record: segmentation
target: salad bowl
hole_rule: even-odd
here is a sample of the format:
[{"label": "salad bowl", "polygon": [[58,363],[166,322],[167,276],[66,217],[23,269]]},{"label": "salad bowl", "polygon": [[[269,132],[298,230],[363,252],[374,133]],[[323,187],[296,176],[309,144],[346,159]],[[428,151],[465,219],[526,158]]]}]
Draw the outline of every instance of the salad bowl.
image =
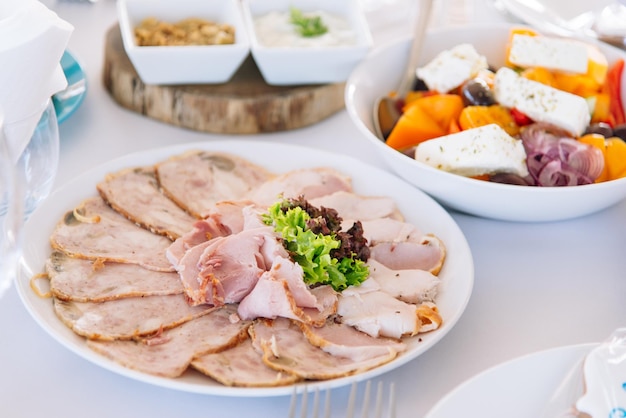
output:
[{"label": "salad bowl", "polygon": [[[350,118],[362,135],[364,146],[374,147],[377,153],[387,166],[400,177],[424,191],[447,208],[481,217],[515,222],[544,222],[570,219],[594,213],[616,204],[626,198],[626,178],[570,187],[535,187],[496,183],[450,173],[425,164],[390,147],[376,136],[372,114],[376,99],[393,91],[403,74],[411,43],[409,37],[376,48],[352,72],[346,84],[345,93],[346,107]],[[430,30],[426,35],[420,60],[422,65],[433,59],[438,53],[464,43],[472,44],[478,52],[486,57],[490,66],[498,68],[504,65],[507,44],[511,29],[520,25],[500,24],[487,24]],[[626,59],[626,52],[605,44],[597,43],[598,48],[606,57],[609,65],[620,59]],[[626,82],[622,73],[621,95],[624,99]]]}]

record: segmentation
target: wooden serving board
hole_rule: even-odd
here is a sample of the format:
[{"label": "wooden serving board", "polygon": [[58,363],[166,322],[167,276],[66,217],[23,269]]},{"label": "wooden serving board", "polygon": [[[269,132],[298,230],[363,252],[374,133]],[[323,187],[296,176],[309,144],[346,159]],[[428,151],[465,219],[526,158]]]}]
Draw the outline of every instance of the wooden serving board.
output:
[{"label": "wooden serving board", "polygon": [[103,78],[104,85],[116,102],[126,108],[163,122],[203,132],[235,134],[251,134],[296,129],[318,122],[344,108],[344,83],[318,85],[276,86],[267,85],[250,54],[229,82],[217,85],[144,85],[124,49],[119,26],[115,25],[106,33]]}]

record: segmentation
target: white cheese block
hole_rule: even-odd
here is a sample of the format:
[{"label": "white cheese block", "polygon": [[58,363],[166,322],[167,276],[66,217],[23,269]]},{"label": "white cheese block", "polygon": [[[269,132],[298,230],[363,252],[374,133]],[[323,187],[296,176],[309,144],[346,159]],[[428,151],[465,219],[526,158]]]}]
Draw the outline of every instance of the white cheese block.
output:
[{"label": "white cheese block", "polygon": [[442,93],[446,93],[462,84],[466,81],[474,77],[480,71],[488,68],[488,64],[486,58],[478,53],[474,47],[470,44],[460,44],[449,50],[442,51],[434,59],[424,66],[416,70],[417,77],[423,80],[429,89]]},{"label": "white cheese block", "polygon": [[582,42],[559,38],[543,36],[534,36],[519,34],[515,34],[512,38],[510,51],[508,57],[510,62],[518,66],[526,68],[531,67],[543,67],[552,70],[581,74],[586,74],[588,67],[588,49]]},{"label": "white cheese block", "polygon": [[512,173],[525,177],[528,173],[526,162],[526,153],[521,140],[512,137],[496,124],[491,124],[484,126],[466,130],[453,134],[425,141],[416,146],[415,159],[438,169],[465,176],[475,176],[485,174],[504,173]]},{"label": "white cheese block", "polygon": [[589,124],[591,118],[587,101],[581,97],[522,77],[509,68],[503,67],[496,72],[494,83],[494,94],[497,102],[506,107],[515,108],[525,114],[536,122],[545,122],[563,129],[573,135],[580,136]]}]

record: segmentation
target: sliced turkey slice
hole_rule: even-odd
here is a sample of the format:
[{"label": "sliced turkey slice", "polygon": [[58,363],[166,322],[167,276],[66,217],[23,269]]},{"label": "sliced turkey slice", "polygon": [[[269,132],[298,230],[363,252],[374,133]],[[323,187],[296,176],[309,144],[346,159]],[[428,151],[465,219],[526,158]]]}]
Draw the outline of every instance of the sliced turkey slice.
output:
[{"label": "sliced turkey slice", "polygon": [[416,334],[420,331],[421,323],[417,313],[416,305],[405,303],[380,290],[370,291],[371,292],[357,293],[350,295],[342,294],[339,298],[337,313],[340,317],[341,322],[354,327],[363,332],[373,337],[384,336],[399,339],[405,336],[411,336]]},{"label": "sliced turkey slice", "polygon": [[343,174],[331,168],[311,168],[290,171],[280,175],[264,183],[250,193],[247,197],[261,207],[268,207],[282,198],[297,198],[301,196],[308,200],[334,193],[338,191],[352,191],[351,179]]},{"label": "sliced turkey slice", "polygon": [[46,264],[46,271],[50,280],[50,290],[55,297],[64,300],[72,300],[82,302],[99,302],[127,297],[138,296],[167,295],[183,293],[183,288],[178,275],[172,272],[160,272],[148,270],[140,266],[132,264],[110,263],[103,263],[69,257],[61,252],[53,252]]},{"label": "sliced turkey slice", "polygon": [[116,339],[126,339],[153,334],[161,330],[172,328],[194,318],[207,314],[214,308],[205,307],[192,307],[188,305],[183,295],[134,297],[96,303],[92,302],[77,302],[54,299],[54,310],[58,317],[77,334],[93,339],[111,340]]},{"label": "sliced turkey slice", "polygon": [[349,358],[330,354],[320,348],[313,345],[309,342],[298,325],[291,321],[283,318],[270,321],[256,321],[250,329],[254,345],[263,351],[263,361],[270,367],[276,370],[284,371],[295,374],[305,379],[327,379],[336,378],[363,372],[391,361],[398,353],[392,350],[380,355],[360,361]]},{"label": "sliced turkey slice", "polygon": [[50,239],[52,247],[73,257],[95,260],[137,264],[149,269],[159,271],[175,271],[165,254],[171,242],[168,238],[154,234],[140,227],[113,210],[99,197],[94,197],[86,200],[76,209],[67,213],[57,225]]},{"label": "sliced turkey slice", "polygon": [[193,360],[191,366],[221,383],[227,386],[250,387],[273,387],[291,384],[301,379],[293,374],[281,371],[277,371],[267,366],[262,359],[262,353],[257,352],[253,347],[252,340],[248,338],[236,346],[220,352],[203,355]]},{"label": "sliced turkey slice", "polygon": [[216,202],[227,200],[237,200],[246,196],[265,182],[274,176],[265,169],[237,156],[219,152],[199,151],[190,151],[181,155],[170,158],[156,165],[157,178],[166,195],[187,211],[198,218],[206,217]]},{"label": "sliced turkey slice", "polygon": [[440,279],[428,271],[416,269],[404,270],[394,270],[390,269],[373,259],[369,259],[368,262],[370,278],[376,281],[379,285],[381,290],[400,300],[410,303],[417,304],[426,301],[434,301],[437,294]]},{"label": "sliced turkey slice", "polygon": [[365,196],[342,190],[313,199],[309,199],[309,203],[318,208],[322,207],[335,209],[344,220],[346,219],[363,221],[384,218],[389,218],[399,220],[403,219],[402,214],[400,213],[394,200],[385,196]]},{"label": "sliced turkey slice", "polygon": [[397,270],[416,269],[425,270],[430,272],[435,275],[438,275],[444,263],[446,256],[446,249],[444,244],[438,237],[431,235],[424,235],[423,239],[419,242],[385,242],[379,243],[370,247],[370,257],[391,269]]},{"label": "sliced turkey slice", "polygon": [[315,327],[300,323],[300,326],[310,343],[335,356],[347,357],[357,361],[361,361],[387,355],[391,353],[399,353],[406,350],[406,344],[398,340],[387,338],[375,338],[357,330],[353,327],[343,324],[329,321],[321,327]]},{"label": "sliced turkey slice", "polygon": [[193,358],[209,353],[221,351],[238,344],[242,340],[247,338],[247,329],[251,323],[244,321],[232,321],[234,309],[230,307],[224,307],[213,311],[206,315],[189,321],[181,325],[150,338],[134,340],[99,341],[88,340],[87,345],[92,349],[126,367],[154,375],[173,378],[179,376],[187,369]]},{"label": "sliced turkey slice", "polygon": [[138,168],[126,169],[107,175],[104,181],[97,184],[97,188],[102,198],[115,210],[137,224],[157,234],[166,236],[173,240],[190,230],[196,219],[186,212],[161,192],[157,181],[154,167],[140,167]]}]

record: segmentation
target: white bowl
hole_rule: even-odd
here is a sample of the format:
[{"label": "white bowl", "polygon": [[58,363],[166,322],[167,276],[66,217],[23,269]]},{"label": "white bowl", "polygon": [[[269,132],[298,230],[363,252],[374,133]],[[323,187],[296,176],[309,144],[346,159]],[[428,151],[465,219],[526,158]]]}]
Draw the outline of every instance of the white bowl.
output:
[{"label": "white bowl", "polygon": [[[563,220],[590,214],[616,204],[626,197],[626,178],[588,185],[569,187],[536,187],[509,185],[477,180],[445,172],[416,161],[384,144],[374,133],[372,116],[374,103],[377,98],[386,95],[397,88],[409,55],[410,39],[404,39],[378,48],[370,53],[356,68],[347,81],[345,92],[346,107],[351,119],[363,134],[363,141],[376,149],[381,157],[396,174],[424,191],[449,208],[478,216],[502,220],[532,222]],[[429,31],[426,36],[421,62],[428,62],[439,52],[465,42],[473,44],[479,52],[486,56],[490,65],[498,67],[504,63],[505,46],[512,26],[502,24],[459,27]],[[610,63],[619,58],[626,59],[626,53],[613,47],[600,46]],[[622,76],[622,97],[626,97],[626,75]]]},{"label": "white bowl", "polygon": [[[238,0],[214,0],[208,1],[186,0],[118,0],[117,6],[118,16],[124,47],[130,59],[143,82],[147,84],[217,84],[227,82],[240,66],[249,53],[249,39],[241,13],[241,8]],[[235,29],[235,43],[227,45],[185,46],[137,46],[133,29],[140,24],[142,20],[149,17],[153,17],[165,22],[174,23],[187,18],[200,18],[220,23],[231,24]]]},{"label": "white bowl", "polygon": [[[373,42],[365,16],[357,0],[315,0],[243,0],[243,13],[250,37],[252,55],[267,84],[276,85],[319,84],[345,82],[354,68],[366,55],[371,49]],[[292,6],[304,12],[324,11],[342,18],[348,22],[356,37],[356,42],[351,45],[321,46],[268,46],[261,43],[255,29],[254,19],[273,11],[288,12]]]}]

